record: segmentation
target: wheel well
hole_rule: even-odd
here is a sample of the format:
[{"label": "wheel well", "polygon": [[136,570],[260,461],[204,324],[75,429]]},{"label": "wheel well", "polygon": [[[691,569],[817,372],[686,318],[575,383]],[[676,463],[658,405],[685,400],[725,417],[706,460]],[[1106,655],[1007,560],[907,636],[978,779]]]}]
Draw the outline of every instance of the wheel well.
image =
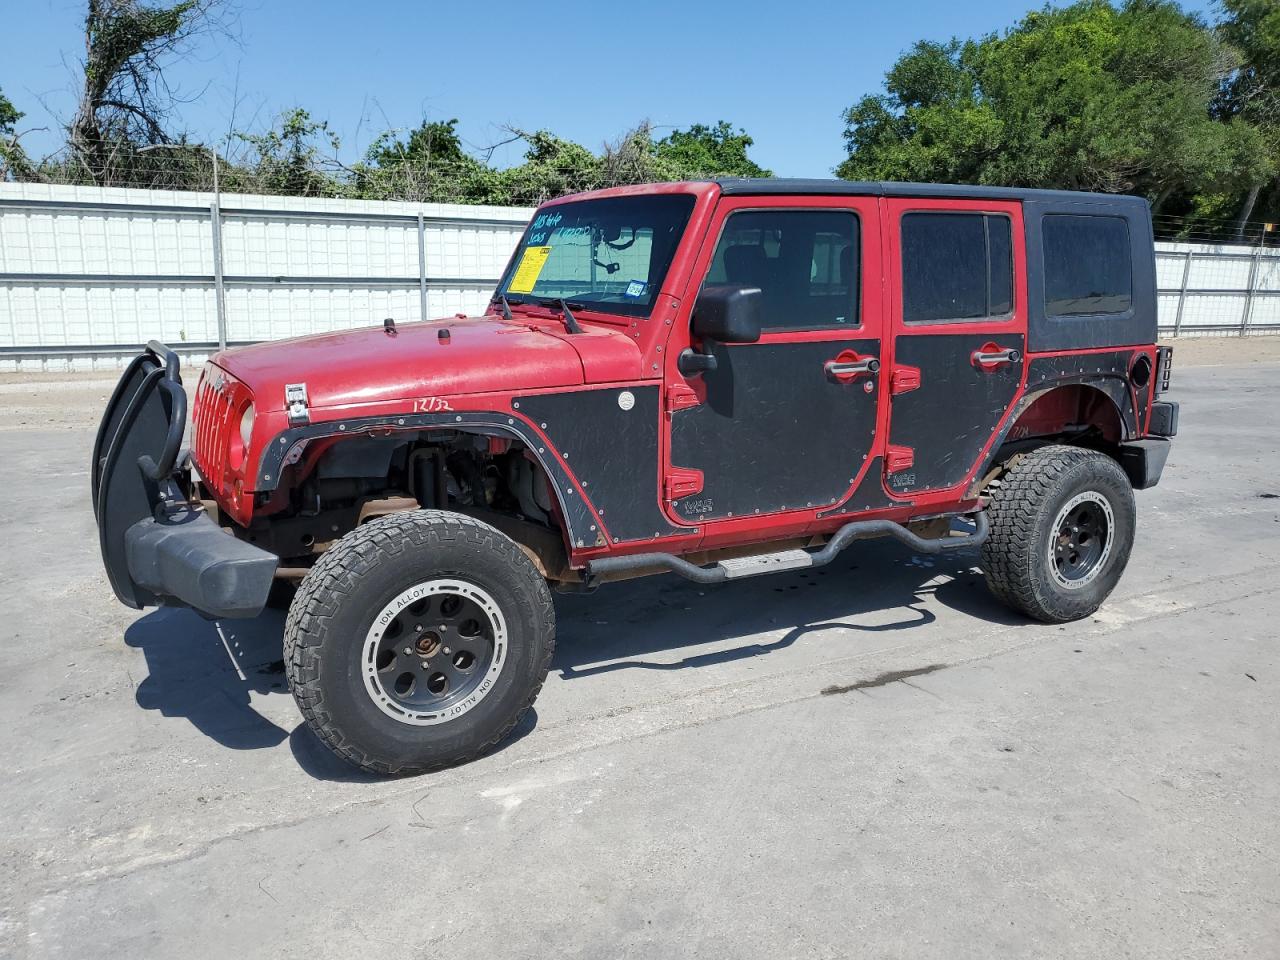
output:
[{"label": "wheel well", "polygon": [[1022,456],[1034,449],[1051,444],[1061,444],[1099,450],[1118,460],[1119,447],[1125,436],[1124,422],[1115,401],[1104,391],[1090,384],[1075,383],[1054,387],[1024,399],[1024,404],[989,460],[988,468],[981,474],[971,493],[977,495],[985,491],[989,484],[998,479]]},{"label": "wheel well", "polygon": [[1060,438],[1092,433],[1108,443],[1117,444],[1123,439],[1124,427],[1120,412],[1111,398],[1099,388],[1086,384],[1070,384],[1050,389],[1038,395],[1021,411],[1005,438],[1005,444],[1039,438]]},{"label": "wheel well", "polygon": [[323,439],[307,449],[302,459],[282,475],[280,485],[262,500],[249,527],[236,533],[279,555],[294,569],[308,565],[335,540],[375,517],[418,508],[447,510],[483,519],[515,540],[549,579],[571,579],[564,519],[555,489],[537,455],[517,437],[506,434],[450,429],[428,429],[409,431],[380,431]]}]

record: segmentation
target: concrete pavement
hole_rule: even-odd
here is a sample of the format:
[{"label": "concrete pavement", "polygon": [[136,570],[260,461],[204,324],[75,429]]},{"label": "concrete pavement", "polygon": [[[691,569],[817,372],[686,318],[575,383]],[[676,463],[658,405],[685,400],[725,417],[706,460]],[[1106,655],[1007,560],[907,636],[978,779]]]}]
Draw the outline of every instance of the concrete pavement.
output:
[{"label": "concrete pavement", "polygon": [[280,617],[216,627],[182,611],[134,613],[116,605],[101,574],[87,494],[87,460],[99,398],[63,397],[84,407],[84,429],[0,429],[0,804],[0,955],[19,957],[349,957],[357,952],[404,957],[1271,957],[1280,956],[1280,655],[1280,444],[1275,431],[1280,365],[1176,370],[1183,425],[1161,487],[1139,494],[1139,545],[1114,599],[1090,620],[1060,628],[1026,623],[987,596],[972,555],[925,561],[888,542],[857,546],[828,568],[707,589],[668,577],[611,586],[590,597],[557,598],[560,645],[536,712],[499,752],[469,766],[406,782],[369,780],[333,759],[301,725],[280,671]]}]

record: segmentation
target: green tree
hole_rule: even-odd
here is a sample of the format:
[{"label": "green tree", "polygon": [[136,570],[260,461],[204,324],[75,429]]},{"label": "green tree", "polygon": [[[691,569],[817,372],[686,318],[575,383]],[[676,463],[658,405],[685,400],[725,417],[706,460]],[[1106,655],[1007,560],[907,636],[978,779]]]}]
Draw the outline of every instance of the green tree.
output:
[{"label": "green tree", "polygon": [[755,141],[741,128],[736,129],[728,122],[720,121],[713,126],[695,124],[684,130],[677,129],[654,144],[654,155],[659,162],[669,164],[681,178],[717,175],[740,177],[767,177],[773,174],[749,159],[748,150]]},{"label": "green tree", "polygon": [[467,152],[456,129],[457,118],[446,121],[423,121],[404,138],[399,131],[387,131],[374,140],[361,163],[354,168],[354,183],[358,195],[367,199],[407,199],[423,201],[467,203],[491,194],[496,180],[496,172]]},{"label": "green tree", "polygon": [[322,151],[328,150],[330,155],[336,155],[341,141],[329,128],[327,122],[314,120],[306,109],[294,108],[281,114],[275,125],[263,134],[237,133],[236,138],[249,146],[251,153],[242,171],[232,171],[232,183],[237,176],[250,178],[250,189],[265,193],[301,196],[339,196],[345,192],[343,183],[334,171],[322,169],[322,161],[329,161]]},{"label": "green tree", "polygon": [[0,183],[10,179],[25,180],[38,180],[42,178],[36,167],[29,158],[20,143],[21,135],[15,127],[25,114],[18,110],[0,89]]},{"label": "green tree", "polygon": [[845,178],[944,181],[1142,193],[1158,208],[1176,196],[1189,197],[1204,189],[1241,190],[1272,167],[1266,148],[1251,124],[1219,123],[1210,112],[1216,95],[1234,65],[1231,52],[1197,16],[1185,13],[1172,0],[1128,0],[1117,8],[1104,0],[1083,0],[1067,7],[1032,12],[1003,35],[945,44],[919,42],[887,73],[884,94],[864,97],[845,112],[848,158],[836,171]]},{"label": "green tree", "polygon": [[163,76],[168,62],[187,53],[194,38],[210,29],[220,29],[222,0],[185,0],[164,6],[135,0],[88,0],[85,23],[83,82],[76,114],[68,130],[69,144],[77,161],[93,181],[104,185],[120,178],[120,169],[128,170],[138,146],[172,142],[168,127],[176,97]]},{"label": "green tree", "polygon": [[746,132],[722,121],[713,126],[697,124],[655,140],[651,126],[644,121],[596,153],[547,130],[511,130],[514,139],[525,141],[523,161],[509,168],[496,168],[467,152],[456,130],[457,119],[446,121],[425,121],[406,137],[395,130],[378,137],[354,170],[353,182],[358,196],[377,199],[411,199],[488,204],[533,204],[550,197],[623,184],[688,179],[719,174],[734,176],[769,176],[769,172],[751,161],[747,152],[753,141]]},{"label": "green tree", "polygon": [[[1248,125],[1257,129],[1271,157],[1280,156],[1280,4],[1273,0],[1221,0],[1223,19],[1218,27],[1219,36],[1239,52],[1240,64],[1224,85],[1217,106],[1219,113],[1229,122]],[[1275,172],[1274,164],[1270,170],[1258,170],[1237,210],[1237,233],[1242,231],[1246,221],[1255,213],[1261,194],[1266,193],[1260,208],[1269,219],[1280,219],[1280,180],[1267,178],[1265,174]]]}]

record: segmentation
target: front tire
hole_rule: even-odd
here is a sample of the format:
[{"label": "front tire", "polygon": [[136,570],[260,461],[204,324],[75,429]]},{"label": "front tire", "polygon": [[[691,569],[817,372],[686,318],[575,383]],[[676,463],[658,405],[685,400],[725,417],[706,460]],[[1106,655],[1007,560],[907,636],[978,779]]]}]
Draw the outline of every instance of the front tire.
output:
[{"label": "front tire", "polygon": [[288,614],[285,631],[285,670],[300,711],[316,735],[339,756],[363,770],[383,775],[418,774],[475,759],[502,740],[531,706],[545,678],[554,648],[554,613],[548,587],[524,552],[508,537],[487,524],[459,514],[420,509],[379,518],[351,532],[327,550],[304,579]]},{"label": "front tire", "polygon": [[1135,534],[1136,506],[1131,484],[1117,462],[1101,452],[1061,445],[1041,447],[1021,457],[1004,475],[993,490],[987,510],[992,530],[981,551],[984,571],[991,593],[1013,608],[1043,622],[1062,623],[1086,617],[1096,611],[1112,592],[1127,564]]}]

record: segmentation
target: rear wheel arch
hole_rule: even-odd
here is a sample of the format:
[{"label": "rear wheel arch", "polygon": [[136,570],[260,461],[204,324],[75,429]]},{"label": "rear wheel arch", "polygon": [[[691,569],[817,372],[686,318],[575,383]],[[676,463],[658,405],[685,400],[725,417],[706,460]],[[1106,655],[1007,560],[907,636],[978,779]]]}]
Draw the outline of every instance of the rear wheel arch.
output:
[{"label": "rear wheel arch", "polygon": [[1025,394],[1018,402],[1013,413],[992,447],[968,494],[977,497],[1028,451],[1052,444],[1087,447],[1098,450],[1118,460],[1119,444],[1133,436],[1133,431],[1113,396],[1098,383],[1081,381],[1057,384]]},{"label": "rear wheel arch", "polygon": [[1066,433],[1071,426],[1095,427],[1107,442],[1115,444],[1127,439],[1131,431],[1125,423],[1123,414],[1112,396],[1097,384],[1081,382],[1057,385],[1041,391],[1027,394],[1019,404],[1019,409],[1004,439],[1007,442],[1038,437],[1055,437]]}]

